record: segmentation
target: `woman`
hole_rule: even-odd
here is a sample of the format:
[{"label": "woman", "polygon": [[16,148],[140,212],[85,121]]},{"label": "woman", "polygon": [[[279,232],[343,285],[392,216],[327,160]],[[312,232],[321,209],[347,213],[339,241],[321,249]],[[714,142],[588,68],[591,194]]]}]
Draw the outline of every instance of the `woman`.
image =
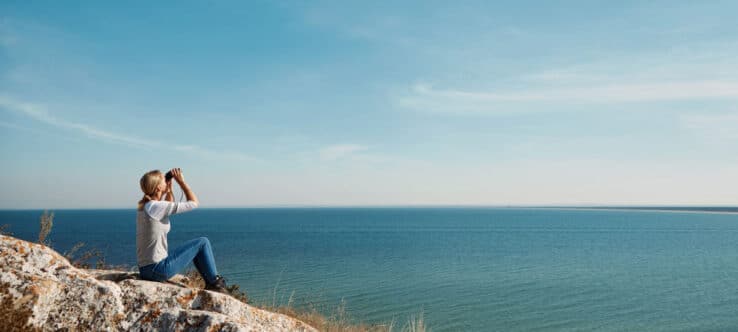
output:
[{"label": "woman", "polygon": [[200,204],[197,197],[185,181],[180,168],[175,168],[169,171],[187,197],[187,202],[174,202],[171,179],[167,179],[161,171],[155,170],[145,173],[140,180],[140,186],[144,194],[143,199],[138,202],[137,223],[137,259],[141,278],[145,280],[162,281],[167,280],[184,269],[192,261],[205,282],[207,290],[212,290],[227,294],[224,278],[217,273],[210,242],[205,236],[189,241],[168,253],[167,233],[171,230],[169,216],[193,210]]}]

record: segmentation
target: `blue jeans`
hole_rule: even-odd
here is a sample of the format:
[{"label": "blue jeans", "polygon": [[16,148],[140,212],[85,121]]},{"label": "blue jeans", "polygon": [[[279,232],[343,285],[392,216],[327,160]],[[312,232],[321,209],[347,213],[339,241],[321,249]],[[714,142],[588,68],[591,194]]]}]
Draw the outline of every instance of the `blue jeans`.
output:
[{"label": "blue jeans", "polygon": [[210,243],[206,237],[201,237],[186,242],[175,249],[169,252],[168,257],[156,263],[144,266],[139,268],[141,278],[145,280],[162,281],[168,280],[176,274],[184,270],[190,262],[193,262],[196,268],[207,284],[215,283],[217,272]]}]

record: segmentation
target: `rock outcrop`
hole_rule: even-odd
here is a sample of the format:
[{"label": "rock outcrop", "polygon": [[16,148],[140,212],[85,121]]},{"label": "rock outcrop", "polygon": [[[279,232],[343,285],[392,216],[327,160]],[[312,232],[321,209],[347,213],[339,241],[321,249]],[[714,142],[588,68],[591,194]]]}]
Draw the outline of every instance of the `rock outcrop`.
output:
[{"label": "rock outcrop", "polygon": [[0,320],[3,330],[34,331],[80,330],[109,331],[317,331],[305,323],[290,317],[256,308],[223,294],[166,283],[139,280],[136,273],[107,270],[90,270],[74,268],[67,259],[48,247],[7,236],[0,235]]}]

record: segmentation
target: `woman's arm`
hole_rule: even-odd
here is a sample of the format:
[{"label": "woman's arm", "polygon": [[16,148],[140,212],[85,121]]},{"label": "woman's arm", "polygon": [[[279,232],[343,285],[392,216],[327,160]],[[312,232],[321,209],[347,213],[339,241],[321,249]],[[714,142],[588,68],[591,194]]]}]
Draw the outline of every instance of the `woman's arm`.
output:
[{"label": "woman's arm", "polygon": [[170,202],[174,202],[174,198],[172,182],[170,180],[168,183],[168,190],[166,194],[165,200]]},{"label": "woman's arm", "polygon": [[180,185],[181,189],[182,189],[186,196],[188,201],[192,201],[193,202],[197,205],[199,205],[199,201],[197,197],[191,189],[188,184],[183,181]]},{"label": "woman's arm", "polygon": [[186,196],[188,201],[193,201],[197,205],[199,205],[199,200],[195,194],[191,189],[184,179],[180,168],[176,168],[172,170],[173,177],[178,183]]}]

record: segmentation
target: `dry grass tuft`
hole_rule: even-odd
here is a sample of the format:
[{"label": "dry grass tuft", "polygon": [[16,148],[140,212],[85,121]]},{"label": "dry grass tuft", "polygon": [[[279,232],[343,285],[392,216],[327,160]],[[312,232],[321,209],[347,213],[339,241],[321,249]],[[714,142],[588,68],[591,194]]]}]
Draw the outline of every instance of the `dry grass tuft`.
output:
[{"label": "dry grass tuft", "polygon": [[[261,305],[256,306],[263,309],[284,314],[291,317],[298,319],[314,327],[320,331],[331,332],[391,332],[396,331],[396,324],[395,320],[385,323],[368,324],[363,322],[355,322],[346,310],[347,306],[343,298],[336,308],[327,308],[324,306],[318,306],[313,302],[309,302],[301,308],[297,308],[292,305],[292,301],[294,294],[294,290],[286,305],[277,306]],[[410,321],[399,331],[404,332],[425,332],[426,328],[421,310],[420,316],[411,316]]]},{"label": "dry grass tuft", "polygon": [[233,284],[228,286],[227,285],[226,289],[229,293],[231,296],[244,303],[248,304],[249,300],[247,294],[243,291],[240,290],[240,286],[237,284]]},{"label": "dry grass tuft", "polygon": [[189,269],[183,274],[185,278],[183,282],[186,286],[190,288],[202,289],[206,286],[204,280],[196,269]]},{"label": "dry grass tuft", "polygon": [[52,229],[53,225],[54,212],[49,213],[45,210],[40,218],[40,228],[38,240],[38,243],[46,246],[51,248],[51,244],[47,238]]},{"label": "dry grass tuft", "polygon": [[[205,287],[205,281],[197,270],[193,268],[191,268],[184,273],[185,278],[183,281],[186,286],[191,288],[204,289]],[[233,284],[226,287],[226,289],[231,296],[240,301],[244,303],[249,304],[249,300],[247,294],[240,290],[240,286],[236,284]]]},{"label": "dry grass tuft", "polygon": [[5,225],[0,225],[0,235],[14,236],[13,235],[13,233],[12,233],[7,229],[10,228],[10,224],[3,224]]},{"label": "dry grass tuft", "polygon": [[4,225],[0,225],[0,235],[4,235],[11,236],[14,234],[8,230],[10,227],[10,225],[8,224],[2,224]]},{"label": "dry grass tuft", "polygon": [[[265,303],[251,303],[246,294],[240,291],[240,285],[234,284],[227,287],[230,295],[244,303],[266,310],[283,314],[302,321],[320,331],[329,332],[391,332],[395,331],[408,332],[426,332],[422,310],[418,317],[412,315],[410,320],[401,330],[397,330],[396,322],[394,320],[388,323],[380,324],[355,323],[347,311],[347,303],[343,298],[337,308],[329,308],[317,305],[314,301],[303,301],[307,303],[299,308],[294,306],[294,290],[290,295],[285,305],[277,305],[277,289],[280,281],[277,281],[272,298]],[[197,269],[191,268],[184,274],[185,278],[182,282],[188,287],[202,289],[206,284]]]},{"label": "dry grass tuft", "polygon": [[411,315],[410,320],[407,326],[402,330],[405,331],[426,331],[426,329],[423,316],[423,312],[421,309],[421,311],[417,317],[413,315]]},{"label": "dry grass tuft", "polygon": [[111,269],[114,268],[106,264],[104,254],[101,250],[94,248],[86,251],[82,253],[79,257],[75,257],[75,255],[81,248],[85,246],[85,243],[81,242],[77,242],[69,251],[63,253],[62,255],[69,260],[72,265],[78,268],[83,268],[87,269],[91,268],[90,260],[95,259],[95,268],[100,269]]},{"label": "dry grass tuft", "polygon": [[[101,250],[95,248],[85,251],[78,257],[75,256],[80,249],[86,245],[82,242],[78,242],[69,250],[63,253],[62,256],[69,260],[72,265],[78,268],[83,268],[87,269],[91,268],[90,260],[94,259],[95,263],[95,268],[102,269],[125,268],[122,266],[110,266],[106,264],[104,254]],[[40,227],[38,243],[51,248],[51,243],[48,238],[53,226],[54,212],[49,213],[46,209],[40,217]]]}]

